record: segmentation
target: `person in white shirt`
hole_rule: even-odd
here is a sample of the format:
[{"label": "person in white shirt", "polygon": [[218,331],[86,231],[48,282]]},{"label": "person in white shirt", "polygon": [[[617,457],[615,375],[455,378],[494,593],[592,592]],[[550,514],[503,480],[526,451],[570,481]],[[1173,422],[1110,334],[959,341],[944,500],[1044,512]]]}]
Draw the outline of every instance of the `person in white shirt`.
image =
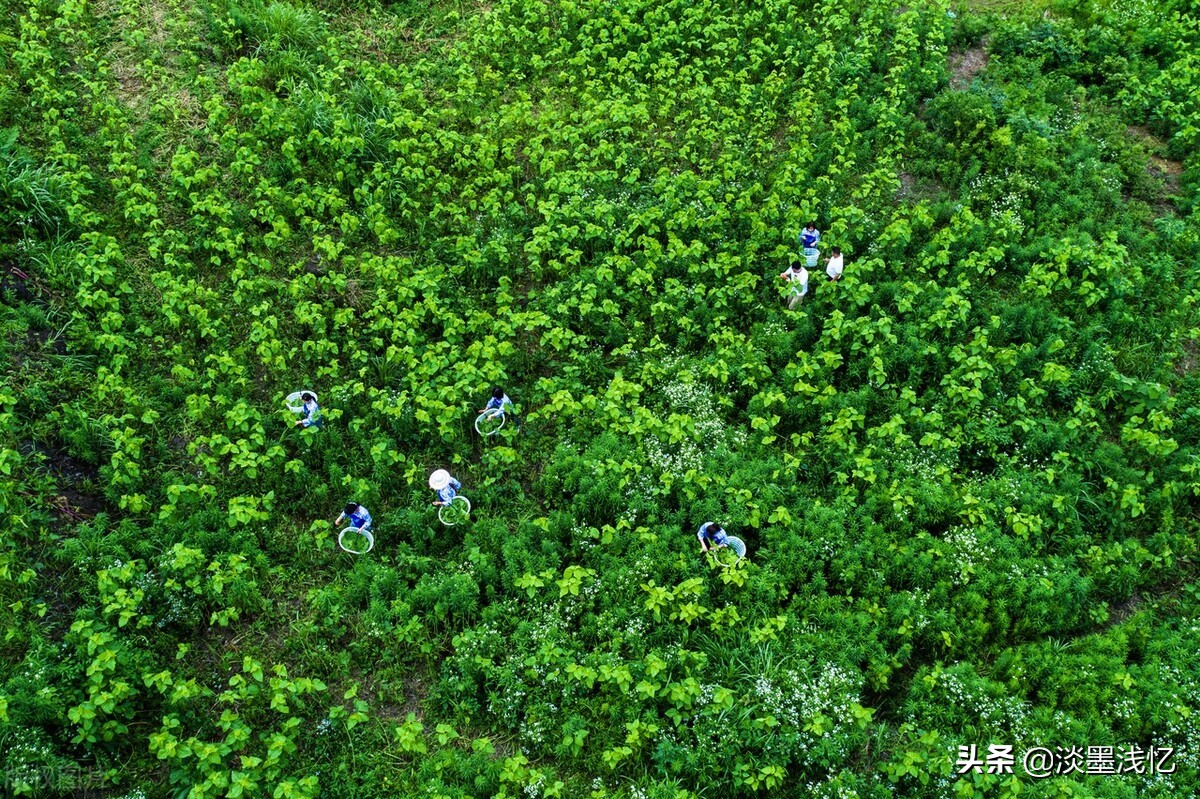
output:
[{"label": "person in white shirt", "polygon": [[808,283],[809,273],[803,265],[798,263],[793,263],[790,268],[781,273],[779,278],[789,280],[789,289],[788,310],[793,309],[806,294],[808,290]]},{"label": "person in white shirt", "polygon": [[831,255],[827,261],[826,273],[830,281],[837,281],[841,279],[843,272],[843,257],[840,248],[834,247],[831,251]]}]

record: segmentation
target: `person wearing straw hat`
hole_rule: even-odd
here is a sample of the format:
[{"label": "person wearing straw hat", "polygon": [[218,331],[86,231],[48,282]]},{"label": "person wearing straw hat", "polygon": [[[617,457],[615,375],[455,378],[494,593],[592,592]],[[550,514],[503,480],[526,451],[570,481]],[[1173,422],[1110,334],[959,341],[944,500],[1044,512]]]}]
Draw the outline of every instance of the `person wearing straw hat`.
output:
[{"label": "person wearing straw hat", "polygon": [[370,530],[372,523],[372,517],[365,507],[355,502],[349,502],[345,507],[343,512],[334,522],[335,528],[344,519],[348,519],[351,527],[361,530]]},{"label": "person wearing straw hat", "polygon": [[432,473],[429,479],[429,488],[435,491],[437,498],[432,504],[436,506],[449,505],[457,494],[457,490],[461,487],[461,483],[453,477],[445,469],[438,469]]}]

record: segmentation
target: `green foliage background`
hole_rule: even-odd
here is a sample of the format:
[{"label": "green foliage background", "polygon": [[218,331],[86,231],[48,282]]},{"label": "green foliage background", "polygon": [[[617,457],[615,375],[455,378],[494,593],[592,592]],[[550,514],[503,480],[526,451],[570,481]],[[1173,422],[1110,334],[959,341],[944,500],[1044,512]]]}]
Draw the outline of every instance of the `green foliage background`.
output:
[{"label": "green foliage background", "polygon": [[[1200,764],[1200,590],[1196,581],[1200,210],[1200,11],[1186,0],[951,6],[839,0],[804,8],[777,0],[497,0],[491,4],[0,0],[0,359],[0,766],[11,795],[270,797],[1194,796]],[[958,745],[1174,746],[1174,774],[956,775]],[[775,276],[795,254],[795,233],[810,218],[848,255],[845,281],[814,286],[798,313],[784,311]],[[365,558],[339,553],[329,521],[350,498],[372,509],[378,546]],[[443,529],[428,504],[427,472],[445,466],[475,505],[470,525]],[[698,555],[694,528],[711,518],[749,543],[745,568],[715,570]],[[480,442],[470,421],[497,382],[521,405],[523,429]],[[298,387],[317,390],[329,425],[297,432],[280,400]]]}]

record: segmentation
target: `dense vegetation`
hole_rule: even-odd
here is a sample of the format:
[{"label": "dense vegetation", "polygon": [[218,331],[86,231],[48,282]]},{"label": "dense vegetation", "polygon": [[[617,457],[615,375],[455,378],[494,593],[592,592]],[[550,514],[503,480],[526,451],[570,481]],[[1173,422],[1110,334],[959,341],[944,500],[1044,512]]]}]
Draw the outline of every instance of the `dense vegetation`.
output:
[{"label": "dense vegetation", "polygon": [[[1200,600],[1197,578],[1200,296],[1200,14],[1187,0],[1096,0],[1015,8],[834,0],[807,7],[778,0],[500,0],[479,6],[409,0],[387,5],[261,0],[0,0],[0,360],[0,763],[9,795],[272,797],[1187,796],[1200,784]],[[955,774],[958,746],[1174,746],[1174,774]],[[843,283],[818,281],[797,312],[786,311],[777,281],[808,218],[848,254]],[[438,525],[424,479],[439,466],[457,474],[475,507],[468,525]],[[377,547],[361,558],[337,550],[330,521],[351,498],[374,513]],[[523,411],[523,429],[482,441],[470,424],[493,384],[503,384]],[[694,530],[712,519],[748,542],[749,562],[717,569],[700,557]],[[328,426],[296,431],[281,398],[299,387],[319,392]]]}]

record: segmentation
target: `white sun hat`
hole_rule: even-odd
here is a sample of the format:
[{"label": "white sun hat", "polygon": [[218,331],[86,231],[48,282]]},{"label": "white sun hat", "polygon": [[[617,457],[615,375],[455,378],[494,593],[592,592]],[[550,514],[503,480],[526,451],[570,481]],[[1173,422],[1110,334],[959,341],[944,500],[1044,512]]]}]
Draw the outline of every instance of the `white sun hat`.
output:
[{"label": "white sun hat", "polygon": [[438,469],[431,474],[429,480],[429,487],[434,490],[439,490],[449,485],[451,478],[449,472],[443,469]]}]

